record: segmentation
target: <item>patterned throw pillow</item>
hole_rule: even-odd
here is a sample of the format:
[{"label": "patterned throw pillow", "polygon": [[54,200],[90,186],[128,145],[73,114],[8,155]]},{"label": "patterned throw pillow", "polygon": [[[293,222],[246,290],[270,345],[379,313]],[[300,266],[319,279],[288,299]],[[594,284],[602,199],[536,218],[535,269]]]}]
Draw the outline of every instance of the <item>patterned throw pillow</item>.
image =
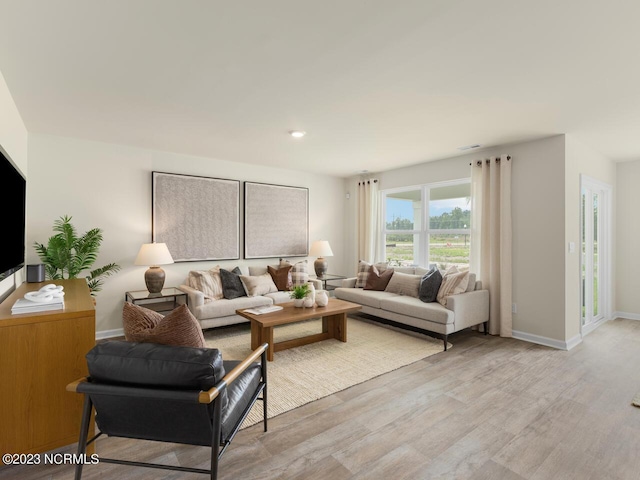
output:
[{"label": "patterned throw pillow", "polygon": [[268,272],[271,276],[279,292],[280,291],[287,291],[291,290],[293,285],[291,272],[290,271],[292,268],[291,264],[286,266],[280,266],[279,268],[275,268],[271,266],[267,267]]},{"label": "patterned throw pillow", "polygon": [[193,288],[203,293],[206,298],[214,299],[215,300],[224,298],[222,283],[220,273],[220,266],[217,266],[209,270],[203,271],[190,271],[188,275],[188,285]]},{"label": "patterned throw pillow", "polygon": [[[154,343],[168,345],[207,348],[200,324],[185,304],[181,305],[165,316],[140,306],[125,302],[123,310],[123,325],[125,325],[125,337],[128,341]],[[153,322],[158,320],[154,326],[150,327],[149,320]]]},{"label": "patterned throw pillow", "polygon": [[292,265],[290,262],[281,258],[279,263],[280,268],[287,265],[291,265],[291,269],[290,272],[293,286],[299,286],[307,283],[309,279],[308,260],[304,260],[296,263]]},{"label": "patterned throw pillow", "polygon": [[437,301],[445,307],[447,303],[447,296],[463,293],[466,291],[469,279],[469,271],[458,271],[457,267],[451,266],[445,273],[443,277],[442,282],[437,295]]},{"label": "patterned throw pillow", "polygon": [[[357,271],[355,288],[364,288],[367,282],[368,275],[370,270],[371,264],[360,259],[358,266],[358,271]],[[378,263],[374,265],[378,271],[382,272],[387,269],[388,265],[387,263]]]},{"label": "patterned throw pillow", "polygon": [[364,287],[364,290],[384,291],[391,279],[394,274],[394,270],[391,268],[379,272],[375,265],[371,265],[369,273],[367,277],[367,281]]}]

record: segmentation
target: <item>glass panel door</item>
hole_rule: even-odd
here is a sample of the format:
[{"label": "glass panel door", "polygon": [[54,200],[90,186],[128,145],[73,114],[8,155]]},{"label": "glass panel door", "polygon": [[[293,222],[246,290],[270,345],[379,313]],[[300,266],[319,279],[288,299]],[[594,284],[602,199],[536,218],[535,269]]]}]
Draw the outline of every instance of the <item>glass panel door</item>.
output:
[{"label": "glass panel door", "polygon": [[608,213],[606,202],[610,201],[610,190],[602,186],[583,180],[581,196],[581,318],[583,327],[593,326],[599,321],[604,319],[608,297],[607,272],[607,243],[608,238],[603,227],[609,224]]}]

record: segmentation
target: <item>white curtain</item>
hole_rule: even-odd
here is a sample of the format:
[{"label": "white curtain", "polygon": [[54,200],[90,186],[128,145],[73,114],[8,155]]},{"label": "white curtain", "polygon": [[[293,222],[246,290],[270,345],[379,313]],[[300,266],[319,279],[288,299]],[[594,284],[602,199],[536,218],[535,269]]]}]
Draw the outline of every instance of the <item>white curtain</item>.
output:
[{"label": "white curtain", "polygon": [[379,260],[379,247],[381,243],[380,235],[379,220],[380,211],[379,204],[379,185],[378,180],[373,179],[359,181],[358,186],[358,260],[362,260],[373,263]]},{"label": "white curtain", "polygon": [[511,157],[507,155],[472,162],[471,200],[472,204],[470,269],[474,271],[490,294],[490,308],[489,333],[506,337],[512,337],[512,234],[511,211]]}]

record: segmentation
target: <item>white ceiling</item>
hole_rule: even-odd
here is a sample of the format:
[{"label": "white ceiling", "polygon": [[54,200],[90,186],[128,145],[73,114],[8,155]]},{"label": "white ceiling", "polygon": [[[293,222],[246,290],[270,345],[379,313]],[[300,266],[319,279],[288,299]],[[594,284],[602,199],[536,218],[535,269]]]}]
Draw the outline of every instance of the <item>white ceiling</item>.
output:
[{"label": "white ceiling", "polygon": [[[458,147],[476,143],[489,146],[569,133],[616,161],[640,159],[640,2],[577,0],[371,0],[258,0],[236,1],[187,0],[0,0],[0,68],[28,130],[209,157],[350,176],[362,170],[379,171],[460,154]],[[286,133],[294,128],[308,131],[306,138],[296,141]]]}]

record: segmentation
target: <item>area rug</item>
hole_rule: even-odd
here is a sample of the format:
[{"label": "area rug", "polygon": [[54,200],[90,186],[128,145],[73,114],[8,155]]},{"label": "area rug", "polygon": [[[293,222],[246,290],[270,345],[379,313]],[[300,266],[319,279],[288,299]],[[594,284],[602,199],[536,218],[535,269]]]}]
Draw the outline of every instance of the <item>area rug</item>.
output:
[{"label": "area rug", "polygon": [[637,406],[635,407],[640,407],[640,392],[636,394],[632,401],[632,405]]},{"label": "area rug", "polygon": [[[348,317],[347,343],[331,339],[274,353],[274,362],[268,362],[268,418],[270,418],[420,360],[444,350],[442,341],[428,336],[399,330],[359,318]],[[221,349],[223,359],[241,360],[250,354],[250,326],[245,324],[225,329],[215,329],[204,332],[208,347]],[[321,320],[315,319],[297,324],[276,327],[274,334],[276,342],[321,332]],[[258,402],[243,424],[243,428],[262,421],[262,404]]]}]

